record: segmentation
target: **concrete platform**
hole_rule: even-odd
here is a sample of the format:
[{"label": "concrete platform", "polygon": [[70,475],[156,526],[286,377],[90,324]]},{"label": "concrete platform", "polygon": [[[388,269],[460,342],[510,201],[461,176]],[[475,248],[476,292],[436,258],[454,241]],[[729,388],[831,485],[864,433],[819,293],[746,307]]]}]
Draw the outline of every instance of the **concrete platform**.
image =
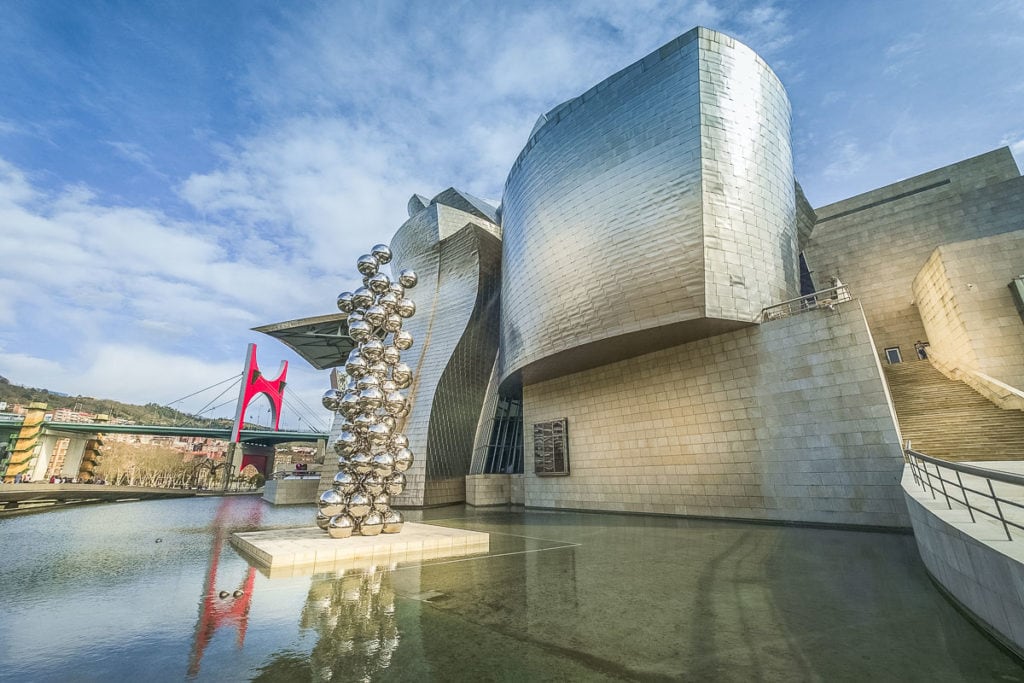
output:
[{"label": "concrete platform", "polygon": [[382,534],[370,537],[354,536],[344,539],[333,539],[317,527],[307,527],[236,533],[231,535],[231,544],[271,578],[394,564],[398,562],[419,561],[487,552],[489,548],[489,534],[480,532],[407,522],[399,534]]}]

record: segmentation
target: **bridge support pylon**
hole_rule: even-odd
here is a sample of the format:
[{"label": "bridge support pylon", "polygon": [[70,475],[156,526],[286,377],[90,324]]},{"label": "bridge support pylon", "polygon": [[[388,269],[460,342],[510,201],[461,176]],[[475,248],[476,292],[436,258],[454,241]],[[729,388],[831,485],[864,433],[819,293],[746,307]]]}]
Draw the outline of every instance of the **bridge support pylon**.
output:
[{"label": "bridge support pylon", "polygon": [[40,402],[30,402],[19,432],[6,470],[3,477],[4,483],[11,483],[29,473],[30,464],[36,453],[36,449],[48,404]]}]

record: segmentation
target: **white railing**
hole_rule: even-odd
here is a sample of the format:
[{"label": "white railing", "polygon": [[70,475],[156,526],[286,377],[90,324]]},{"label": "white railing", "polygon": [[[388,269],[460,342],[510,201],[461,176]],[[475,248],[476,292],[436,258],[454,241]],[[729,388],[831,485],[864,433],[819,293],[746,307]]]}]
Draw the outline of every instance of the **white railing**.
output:
[{"label": "white railing", "polygon": [[[1024,477],[1010,473],[959,463],[941,460],[907,448],[904,451],[904,458],[911,471],[915,482],[934,499],[942,499],[950,510],[956,508],[968,510],[972,524],[976,523],[980,517],[990,519],[1000,524],[1008,540],[1013,540],[1011,527],[1017,532],[1019,538],[1024,529],[1024,505],[1021,501],[1021,494],[1024,490]],[[1005,490],[998,492],[993,482],[1000,483]]]},{"label": "white railing", "polygon": [[847,286],[838,281],[835,286],[764,308],[761,313],[760,322],[765,322],[785,318],[808,311],[825,309],[833,311],[836,305],[852,299]]}]

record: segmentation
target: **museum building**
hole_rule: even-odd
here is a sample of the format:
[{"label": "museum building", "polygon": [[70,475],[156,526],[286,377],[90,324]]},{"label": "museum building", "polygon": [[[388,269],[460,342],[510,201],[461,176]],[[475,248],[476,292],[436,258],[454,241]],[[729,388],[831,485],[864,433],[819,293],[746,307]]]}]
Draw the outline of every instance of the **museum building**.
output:
[{"label": "museum building", "polygon": [[[507,177],[500,208],[451,187],[431,199],[415,194],[391,243],[394,271],[412,267],[421,279],[414,293],[419,313],[407,323],[417,343],[403,358],[414,370],[413,407],[403,426],[416,457],[398,505],[429,506],[465,501],[475,505],[516,503],[538,508],[612,511],[882,527],[909,527],[901,482],[903,436],[887,379],[897,366],[929,366],[1008,411],[1024,410],[1024,322],[1024,183],[1009,149],[1003,148],[817,209],[806,200],[793,172],[790,102],[778,77],[754,51],[720,32],[697,27],[540,117]],[[350,347],[343,313],[256,328],[282,340],[319,369],[342,367]]]}]

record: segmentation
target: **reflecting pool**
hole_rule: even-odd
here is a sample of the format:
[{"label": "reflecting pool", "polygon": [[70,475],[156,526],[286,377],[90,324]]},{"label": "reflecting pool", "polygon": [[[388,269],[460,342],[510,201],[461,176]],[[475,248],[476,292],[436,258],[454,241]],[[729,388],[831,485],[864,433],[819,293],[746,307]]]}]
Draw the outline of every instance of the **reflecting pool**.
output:
[{"label": "reflecting pool", "polygon": [[308,680],[725,680],[835,680],[1024,681],[1024,668],[967,622],[930,584],[911,536],[664,518],[452,507],[409,512],[407,519],[491,533],[487,554],[273,579],[251,566],[227,542],[232,531],[311,525],[312,507],[275,508],[252,496],[99,505],[0,520],[0,679],[16,681],[207,680],[303,681]]}]

